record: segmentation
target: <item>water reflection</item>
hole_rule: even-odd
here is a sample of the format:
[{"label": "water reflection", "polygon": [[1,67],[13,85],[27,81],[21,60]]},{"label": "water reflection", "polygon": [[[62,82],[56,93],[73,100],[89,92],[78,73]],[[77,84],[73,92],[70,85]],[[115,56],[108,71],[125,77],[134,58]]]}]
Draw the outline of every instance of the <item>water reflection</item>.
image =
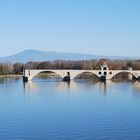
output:
[{"label": "water reflection", "polygon": [[8,77],[0,77],[0,83],[7,83],[14,82],[21,79],[20,77],[10,77],[12,78]]},{"label": "water reflection", "polygon": [[[27,92],[29,93],[31,91],[35,92],[39,91],[43,89],[46,89],[47,92],[47,88],[48,88],[52,87],[53,90],[60,91],[68,91],[69,89],[73,90],[77,90],[78,88],[77,83],[73,81],[69,82],[60,82],[56,81],[52,82],[47,81],[45,82],[41,82],[29,81],[31,82],[24,83],[24,87],[25,93]],[[49,86],[50,84],[50,87]]]},{"label": "water reflection", "polygon": [[27,83],[23,83],[21,78],[20,80],[8,80],[2,81],[5,83],[0,83],[0,113],[1,111],[0,120],[0,138],[3,139],[22,139],[42,139],[42,137],[45,139],[79,139],[83,138],[88,139],[133,139],[134,136],[138,138],[140,137],[140,100],[140,82],[116,82],[108,81],[104,82],[86,81],[79,81],[63,82],[52,80],[48,80],[32,81]]},{"label": "water reflection", "polygon": [[140,81],[137,81],[133,83],[133,88],[136,90],[140,91]]},{"label": "water reflection", "polygon": [[5,78],[0,78],[0,83],[4,83],[5,82]]},{"label": "water reflection", "polygon": [[98,89],[105,97],[108,93],[108,89],[111,85],[115,84],[113,82],[109,80],[109,81],[102,82],[88,81],[75,81],[71,80],[73,81],[68,82],[50,81],[44,81],[46,82],[40,81],[32,81],[25,83],[24,84],[24,89],[25,93],[34,93],[32,94],[39,92],[43,90],[44,92],[44,90],[48,91],[48,89],[52,88],[52,90],[54,90],[58,92],[65,92],[69,91],[69,90],[74,92],[82,90],[82,88],[86,89],[88,91],[90,89],[94,91],[96,90],[94,89]]},{"label": "water reflection", "polygon": [[137,81],[133,83],[133,89],[132,87],[133,93],[133,95],[136,97],[140,97],[140,81]]},{"label": "water reflection", "polygon": [[110,80],[102,82],[88,81],[77,81],[63,82],[57,81],[53,80],[55,81],[32,81],[25,83],[24,84],[24,93],[32,93],[32,94],[40,92],[43,90],[44,91],[48,91],[48,89],[51,89],[57,92],[68,92],[69,90],[74,92],[82,90],[82,88],[83,88],[87,89],[87,93],[89,89],[94,90],[92,91],[98,90],[98,92],[102,93],[102,95],[106,96],[111,93],[109,90],[113,90],[113,86],[120,84],[125,84],[124,86],[128,85],[130,89],[131,88],[134,91],[133,94],[138,94],[138,92],[140,97],[140,82],[137,81],[133,82],[114,82]]}]

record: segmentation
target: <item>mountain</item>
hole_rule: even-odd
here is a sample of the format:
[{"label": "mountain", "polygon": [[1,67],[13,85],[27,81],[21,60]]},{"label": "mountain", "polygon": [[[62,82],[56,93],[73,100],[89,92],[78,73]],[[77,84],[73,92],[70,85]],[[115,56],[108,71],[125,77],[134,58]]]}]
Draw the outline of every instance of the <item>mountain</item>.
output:
[{"label": "mountain", "polygon": [[[34,50],[26,50],[22,52],[11,56],[3,57],[0,58],[0,62],[6,62],[17,63],[15,62],[25,63],[29,61],[45,61],[62,60],[81,60],[98,59],[104,58],[113,59],[129,59],[125,57],[113,57],[105,56],[91,55],[87,54],[73,53],[68,53],[54,52],[50,52]],[[132,57],[131,59],[133,59]]]}]

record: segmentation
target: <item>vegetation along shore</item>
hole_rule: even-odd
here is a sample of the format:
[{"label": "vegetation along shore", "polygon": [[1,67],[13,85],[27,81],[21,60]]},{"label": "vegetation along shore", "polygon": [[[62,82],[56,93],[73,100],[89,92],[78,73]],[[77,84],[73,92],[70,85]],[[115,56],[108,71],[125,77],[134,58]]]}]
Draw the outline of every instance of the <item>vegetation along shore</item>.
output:
[{"label": "vegetation along shore", "polygon": [[0,75],[5,75],[12,76],[17,75],[21,76],[23,71],[23,69],[79,69],[83,70],[85,69],[89,70],[100,69],[100,67],[104,62],[108,64],[109,68],[113,70],[126,70],[130,67],[134,70],[140,70],[140,60],[113,60],[105,59],[101,59],[99,60],[89,60],[71,61],[60,60],[52,61],[35,62],[21,63],[13,63],[15,64],[9,63],[0,63]]}]

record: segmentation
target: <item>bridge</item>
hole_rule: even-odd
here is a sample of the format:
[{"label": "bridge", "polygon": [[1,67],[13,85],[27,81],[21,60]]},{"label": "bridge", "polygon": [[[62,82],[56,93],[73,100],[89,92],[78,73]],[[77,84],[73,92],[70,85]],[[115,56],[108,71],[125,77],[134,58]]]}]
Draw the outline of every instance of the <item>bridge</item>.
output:
[{"label": "bridge", "polygon": [[102,65],[100,70],[68,70],[70,69],[66,70],[63,70],[59,69],[61,70],[49,69],[36,69],[28,70],[30,69],[25,69],[23,73],[23,80],[26,81],[30,81],[37,75],[42,72],[51,72],[55,73],[60,76],[63,80],[71,80],[78,76],[79,74],[86,73],[91,73],[95,75],[100,79],[106,80],[110,80],[118,74],[123,73],[128,73],[129,75],[129,79],[132,79],[132,77],[136,77],[134,78],[137,79],[140,77],[140,70],[132,70],[132,68],[130,68],[127,70],[110,70],[108,66],[106,65],[108,64],[104,64]]}]

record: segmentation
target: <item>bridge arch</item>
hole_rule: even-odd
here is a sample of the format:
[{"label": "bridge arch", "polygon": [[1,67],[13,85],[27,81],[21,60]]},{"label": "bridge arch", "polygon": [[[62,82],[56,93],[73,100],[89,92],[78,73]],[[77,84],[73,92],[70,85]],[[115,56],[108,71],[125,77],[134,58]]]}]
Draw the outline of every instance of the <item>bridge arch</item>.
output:
[{"label": "bridge arch", "polygon": [[61,77],[59,78],[63,78],[63,74],[61,72],[53,70],[29,70],[25,72],[27,73],[26,74],[28,78],[28,80],[32,80],[34,77],[43,72],[50,72],[54,73],[59,76]]},{"label": "bridge arch", "polygon": [[127,71],[122,71],[114,72],[113,74],[113,71],[110,79],[112,79],[116,76],[123,73],[130,74],[136,79],[137,79],[137,75],[132,72],[125,70]]},{"label": "bridge arch", "polygon": [[88,74],[88,73],[93,75],[97,77],[99,80],[99,76],[98,73],[95,73],[91,71],[83,71],[78,73],[74,75],[73,75],[72,79],[75,79],[79,76],[83,74]]},{"label": "bridge arch", "polygon": [[[59,78],[62,78],[62,76],[59,73],[56,72],[51,70],[44,70],[44,71],[39,72],[32,79],[35,78],[38,75],[42,73],[51,74],[47,76],[54,76],[54,77],[59,77]],[[52,75],[51,75],[52,74]]]}]

